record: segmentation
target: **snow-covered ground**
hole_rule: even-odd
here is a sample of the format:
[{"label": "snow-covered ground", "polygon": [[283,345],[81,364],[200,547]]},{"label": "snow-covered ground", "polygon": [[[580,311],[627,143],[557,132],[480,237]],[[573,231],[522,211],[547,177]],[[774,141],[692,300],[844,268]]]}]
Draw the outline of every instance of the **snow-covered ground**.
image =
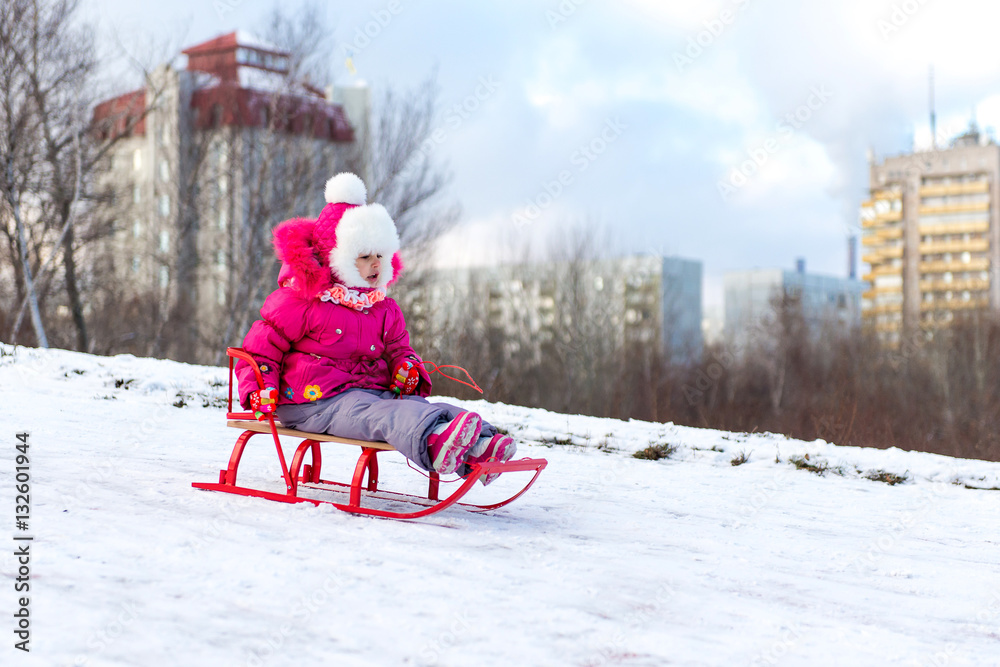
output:
[{"label": "snow-covered ground", "polygon": [[[886,665],[1000,665],[1000,492],[1000,464],[897,451],[841,447],[769,434],[734,434],[667,425],[579,417],[482,402],[469,404],[521,439],[521,454],[550,460],[531,492],[502,510],[477,515],[456,508],[413,523],[367,518],[309,505],[290,505],[192,489],[191,481],[216,481],[238,433],[224,425],[225,370],[123,356],[110,358],[0,346],[0,404],[4,409],[0,464],[0,516],[7,515],[0,608],[7,619],[3,665]],[[14,627],[17,536],[31,535],[30,655],[14,649]],[[15,433],[30,430],[31,514],[29,531],[15,530]],[[241,482],[283,490],[267,439],[253,439],[241,467]],[[424,481],[397,454],[380,458],[387,487],[419,493]],[[324,451],[324,476],[347,476],[358,450],[330,445]],[[669,459],[636,460],[631,453],[653,445],[677,447]],[[496,498],[518,480],[502,479],[470,500]],[[879,471],[907,477],[895,486],[865,478]],[[821,475],[797,468],[789,460],[829,468]],[[741,452],[750,457],[744,465],[730,465]]]}]

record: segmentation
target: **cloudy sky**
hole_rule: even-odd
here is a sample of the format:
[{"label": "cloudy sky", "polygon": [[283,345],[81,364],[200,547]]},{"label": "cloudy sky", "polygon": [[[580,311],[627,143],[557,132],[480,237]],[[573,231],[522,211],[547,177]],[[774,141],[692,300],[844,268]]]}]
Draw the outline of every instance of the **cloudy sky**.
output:
[{"label": "cloudy sky", "polygon": [[[373,89],[414,87],[436,68],[441,89],[440,140],[433,150],[455,175],[448,196],[463,205],[462,226],[444,247],[447,262],[487,261],[510,244],[541,246],[585,220],[595,221],[615,253],[655,252],[703,261],[707,304],[720,304],[723,273],[755,267],[793,267],[796,257],[806,258],[808,271],[846,276],[848,236],[857,230],[857,212],[867,187],[867,149],[879,156],[900,153],[928,140],[928,69],[934,65],[939,135],[951,136],[965,130],[973,113],[982,128],[1000,127],[1000,60],[994,52],[1000,5],[988,2],[924,0],[839,0],[835,2],[740,0],[673,2],[651,0],[359,0],[323,3],[335,42],[330,66],[338,84],[366,81]],[[236,29],[255,30],[274,5],[270,0],[178,0],[168,3],[127,0],[83,0],[86,15],[97,20],[102,33],[187,46]],[[351,49],[356,75],[345,64],[344,47]]]}]

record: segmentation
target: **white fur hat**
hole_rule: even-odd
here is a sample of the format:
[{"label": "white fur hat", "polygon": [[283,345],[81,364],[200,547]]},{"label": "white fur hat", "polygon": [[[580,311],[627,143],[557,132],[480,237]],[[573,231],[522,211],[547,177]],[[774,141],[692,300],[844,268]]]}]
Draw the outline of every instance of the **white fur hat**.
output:
[{"label": "white fur hat", "polygon": [[379,204],[366,204],[367,194],[365,185],[357,175],[345,172],[332,177],[326,184],[325,195],[327,203],[316,222],[314,237],[321,255],[326,259],[335,279],[349,287],[370,287],[357,269],[356,261],[359,256],[370,254],[382,254],[383,264],[377,287],[383,289],[396,278],[401,265],[397,254],[400,244],[395,224],[384,207]]}]

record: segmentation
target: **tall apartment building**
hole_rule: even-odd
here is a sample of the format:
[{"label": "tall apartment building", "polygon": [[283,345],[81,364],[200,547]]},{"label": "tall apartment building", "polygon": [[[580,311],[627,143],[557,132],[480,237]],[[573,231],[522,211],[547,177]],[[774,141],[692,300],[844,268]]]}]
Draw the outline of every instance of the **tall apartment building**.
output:
[{"label": "tall apartment building", "polygon": [[120,301],[145,303],[149,321],[138,336],[170,328],[174,343],[144,351],[187,360],[211,360],[219,347],[234,342],[248,323],[243,315],[254,310],[273,285],[274,264],[269,231],[280,221],[297,215],[314,216],[322,209],[324,182],[338,171],[349,169],[370,178],[369,93],[367,87],[322,89],[290,77],[289,54],[244,32],[234,32],[184,50],[186,68],[165,64],[154,70],[147,87],[104,102],[93,110],[98,133],[123,136],[109,156],[103,183],[116,195],[109,215],[114,221],[114,236],[103,246],[109,271],[121,287]]},{"label": "tall apartment building", "polygon": [[424,273],[415,285],[402,288],[400,300],[414,337],[426,337],[437,328],[475,331],[480,336],[498,341],[504,356],[526,355],[540,362],[549,346],[579,344],[572,337],[597,337],[610,349],[624,349],[630,346],[655,349],[674,362],[683,363],[699,359],[702,353],[702,266],[700,261],[651,255],[642,255],[589,261],[574,265],[559,263],[435,270]]},{"label": "tall apartment building", "polygon": [[873,327],[883,341],[894,346],[909,332],[946,325],[961,313],[976,309],[1000,309],[1000,285],[996,272],[1000,264],[1000,198],[997,188],[1000,174],[1000,147],[980,134],[973,124],[968,132],[955,139],[949,147],[886,158],[880,163],[870,161],[870,198],[861,205],[861,221],[864,232],[862,261],[870,266],[863,278],[870,286],[863,296],[862,309],[865,325]]},{"label": "tall apartment building", "polygon": [[794,299],[801,309],[801,314],[810,332],[819,335],[832,326],[846,332],[861,323],[861,299],[863,283],[855,279],[807,273],[801,259],[795,271],[780,269],[761,269],[727,272],[724,277],[724,339],[736,349],[748,349],[756,334],[769,335],[769,325],[779,317],[776,312],[777,300],[786,297]]}]

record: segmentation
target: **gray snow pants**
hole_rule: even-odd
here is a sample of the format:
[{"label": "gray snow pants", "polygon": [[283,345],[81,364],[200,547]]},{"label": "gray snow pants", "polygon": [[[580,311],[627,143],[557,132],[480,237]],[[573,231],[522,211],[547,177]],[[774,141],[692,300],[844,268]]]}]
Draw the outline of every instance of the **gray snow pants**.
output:
[{"label": "gray snow pants", "polygon": [[[452,421],[463,409],[443,403],[431,403],[421,396],[405,395],[398,399],[393,392],[367,389],[351,389],[331,397],[308,403],[279,405],[275,411],[283,426],[315,433],[326,433],[352,439],[387,442],[409,459],[425,470],[432,470],[431,459],[427,449],[427,438],[438,425]],[[493,436],[497,430],[484,420],[481,435]]]}]

